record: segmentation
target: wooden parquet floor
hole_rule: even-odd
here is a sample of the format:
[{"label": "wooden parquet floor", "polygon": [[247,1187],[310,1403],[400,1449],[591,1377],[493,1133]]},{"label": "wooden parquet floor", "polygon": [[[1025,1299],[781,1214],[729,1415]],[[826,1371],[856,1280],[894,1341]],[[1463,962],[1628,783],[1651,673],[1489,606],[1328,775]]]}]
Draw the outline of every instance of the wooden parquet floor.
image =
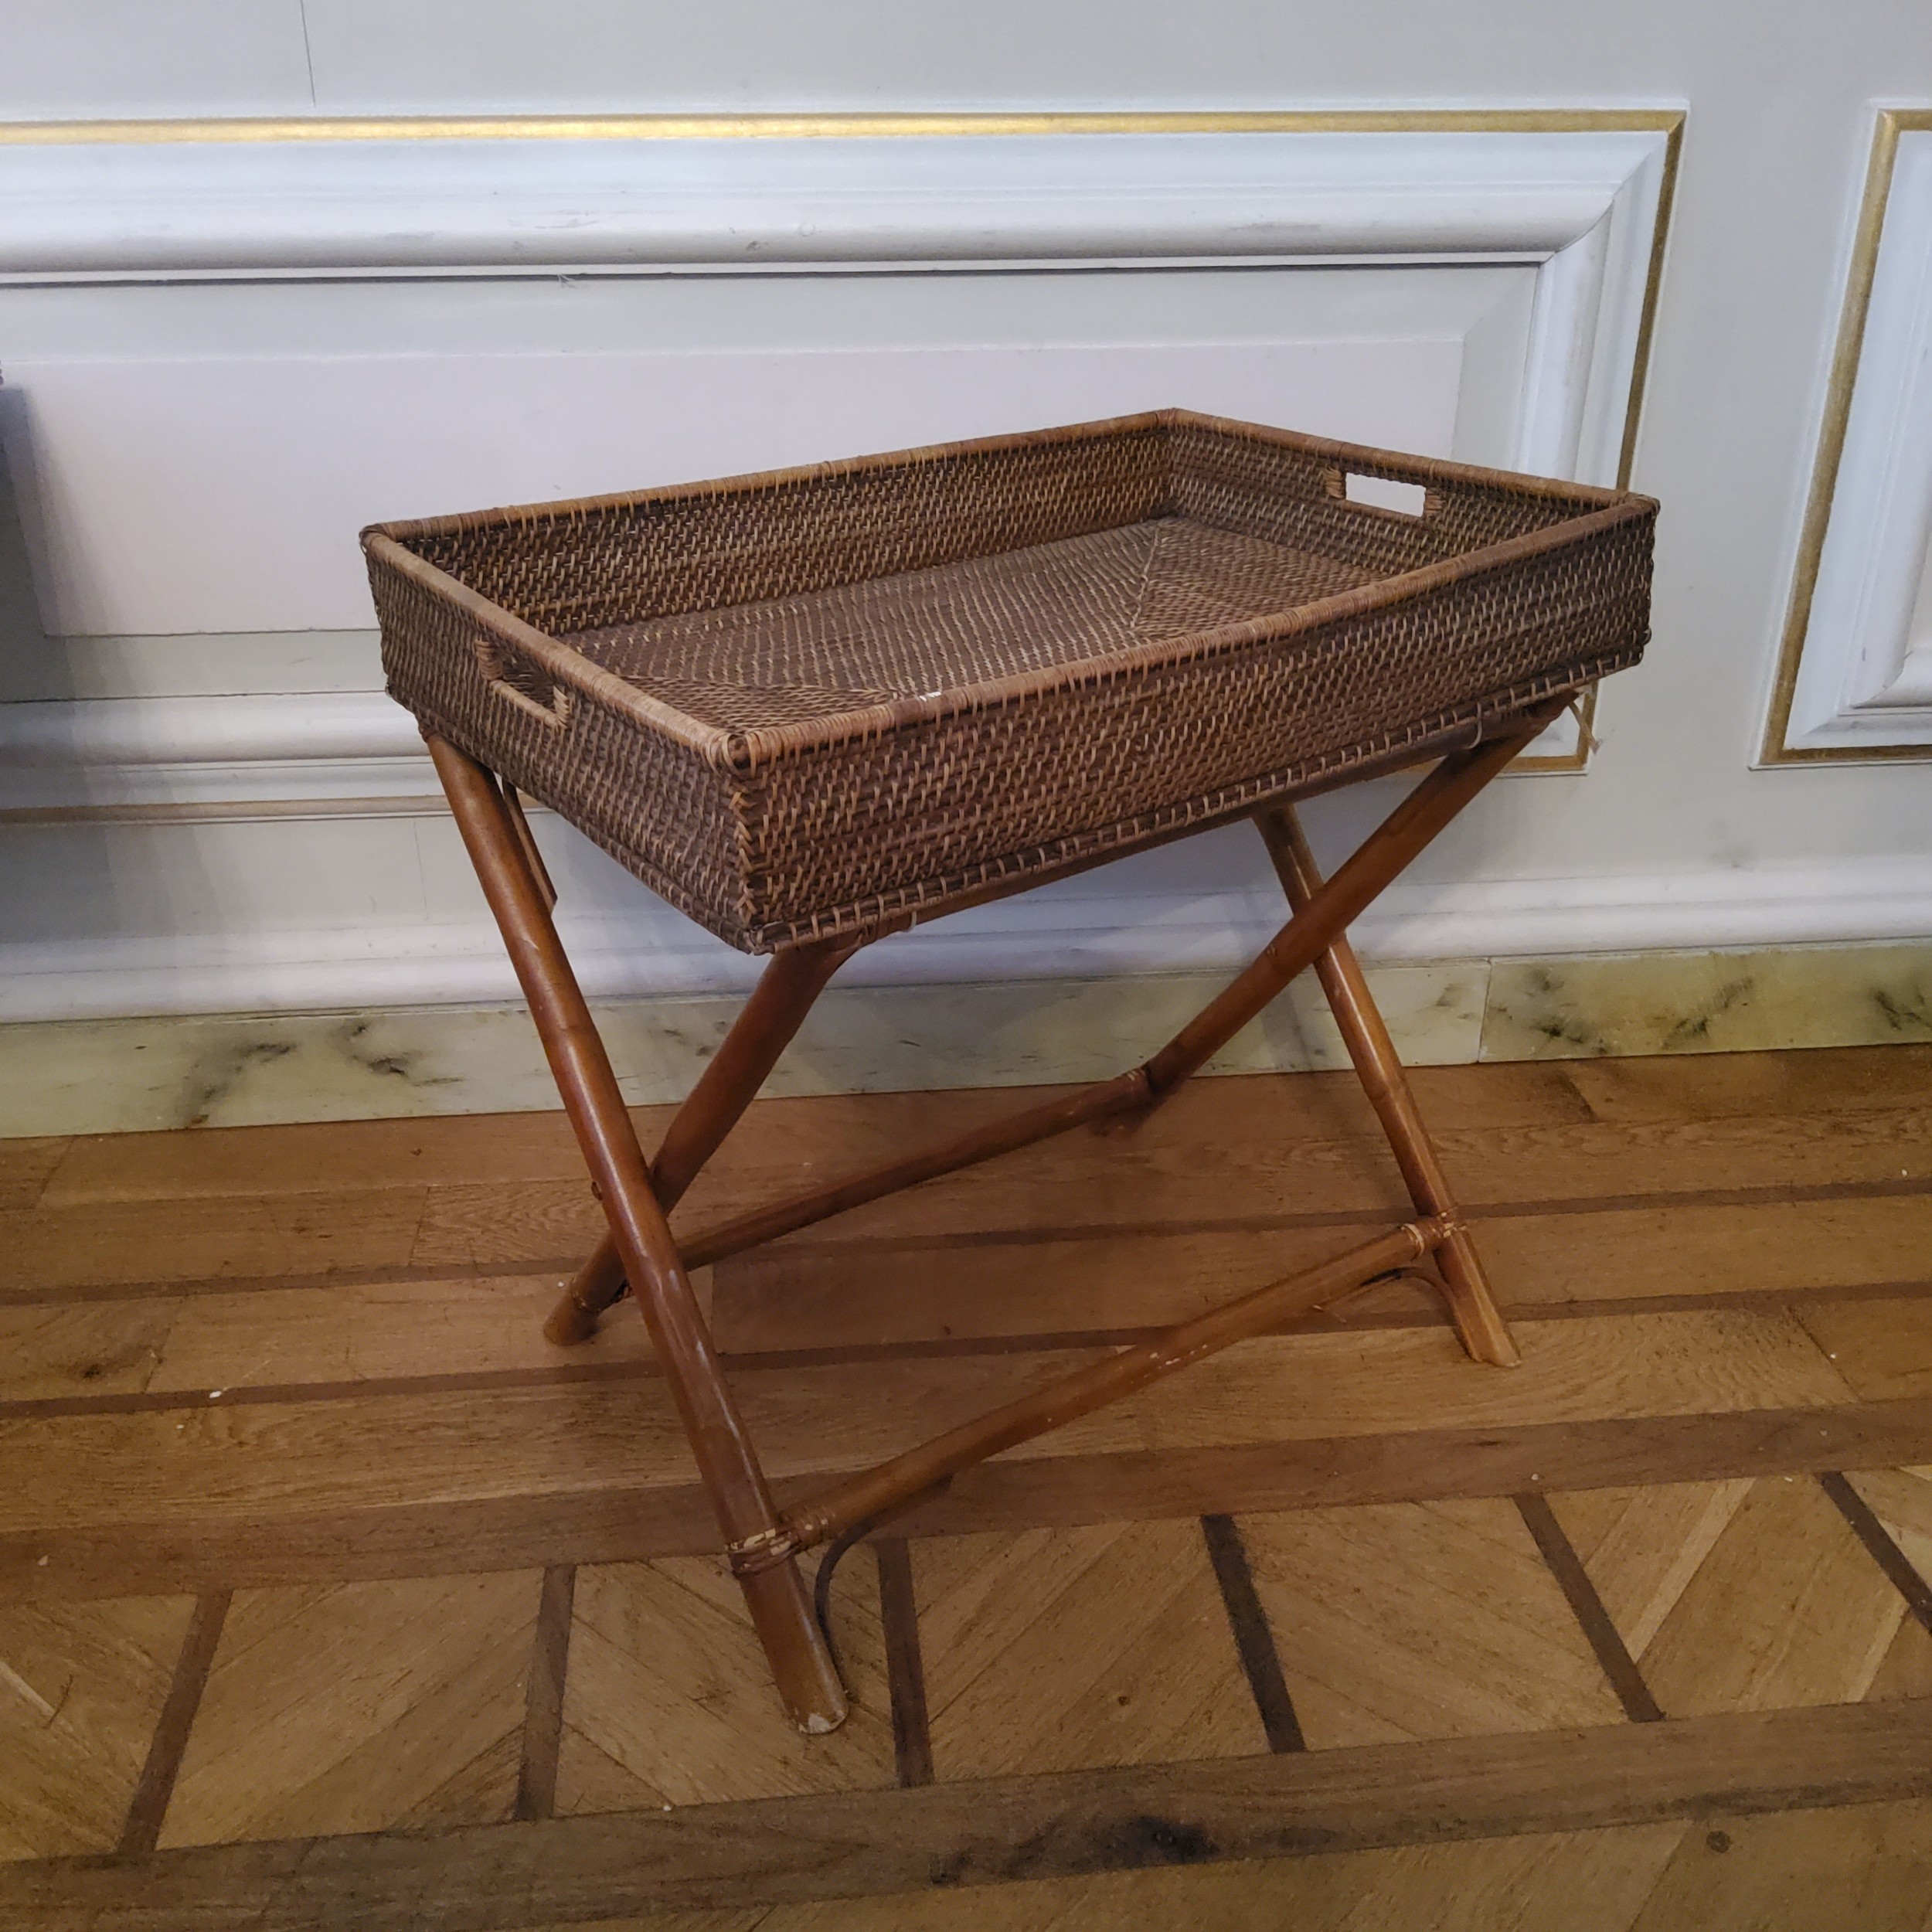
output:
[{"label": "wooden parquet floor", "polygon": [[[834,1576],[830,1617],[854,1711],[842,1731],[807,1741],[784,1724],[635,1312],[620,1307],[583,1350],[549,1347],[538,1322],[599,1219],[560,1117],[544,1114],[0,1142],[0,1932],[624,1929],[624,1932],[1090,1932],[1121,1926],[1313,1932],[1932,1932],[1932,1049],[1434,1069],[1415,1081],[1525,1350],[1515,1372],[1468,1363],[1430,1299],[1403,1284],[1248,1344],[963,1477],[849,1554]],[[1070,1136],[719,1264],[701,1284],[747,1413],[781,1488],[876,1458],[1062,1369],[1352,1243],[1404,1207],[1394,1168],[1352,1081],[1314,1075],[1201,1081],[1129,1137]],[[765,1103],[679,1214],[690,1227],[1002,1111],[1007,1095],[955,1092]]]}]

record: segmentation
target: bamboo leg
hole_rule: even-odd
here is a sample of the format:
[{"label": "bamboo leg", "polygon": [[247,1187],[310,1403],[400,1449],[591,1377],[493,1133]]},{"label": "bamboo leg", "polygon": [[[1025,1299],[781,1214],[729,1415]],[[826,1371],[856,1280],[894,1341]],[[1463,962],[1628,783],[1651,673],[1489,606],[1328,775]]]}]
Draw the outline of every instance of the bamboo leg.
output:
[{"label": "bamboo leg", "polygon": [[[1449,1230],[1435,1251],[1444,1299],[1467,1352],[1477,1360],[1505,1366],[1516,1366],[1522,1358],[1495,1302],[1481,1260],[1440,1166],[1390,1037],[1348,938],[1339,934],[1315,964],[1327,1000],[1368,1097],[1379,1117],[1417,1213],[1442,1220]],[[1259,815],[1257,821],[1291,906],[1299,912],[1310,903],[1324,882],[1291,806]]]},{"label": "bamboo leg", "polygon": [[1145,1104],[1148,1089],[1138,1069],[982,1126],[947,1143],[698,1232],[680,1245],[687,1267],[699,1267],[777,1239],[787,1233],[968,1167],[1026,1148],[1083,1125],[1102,1121]]},{"label": "bamboo leg", "polygon": [[[665,1223],[632,1121],[495,780],[486,770],[445,741],[426,733],[427,743],[529,1003],[573,1126],[612,1226],[619,1256],[633,1284],[730,1552],[762,1546],[779,1533],[779,1519],[758,1461],[720,1371],[712,1342]],[[802,1731],[823,1733],[845,1717],[845,1699],[795,1565],[784,1562],[740,1581],[787,1711]]]},{"label": "bamboo leg", "polygon": [[1513,731],[1444,758],[1276,935],[1257,958],[1145,1064],[1152,1107],[1172,1094],[1327,950],[1338,935],[1440,832],[1549,721],[1540,713]]},{"label": "bamboo leg", "polygon": [[544,1322],[543,1334],[553,1345],[570,1346],[586,1342],[596,1332],[601,1315],[625,1294],[628,1284],[614,1239],[607,1231],[596,1248],[572,1278]]},{"label": "bamboo leg", "polygon": [[499,788],[509,825],[531,872],[546,910],[554,910],[558,896],[529,825],[520,795],[515,788],[505,783]]},{"label": "bamboo leg", "polygon": [[[651,1166],[655,1190],[663,1211],[668,1215],[743,1114],[836,969],[864,942],[854,938],[793,947],[774,957],[713,1057],[672,1121]],[[566,1345],[582,1342],[594,1332],[600,1313],[621,1296],[628,1283],[613,1236],[607,1233],[570,1284],[545,1324],[544,1334],[553,1343]]]}]

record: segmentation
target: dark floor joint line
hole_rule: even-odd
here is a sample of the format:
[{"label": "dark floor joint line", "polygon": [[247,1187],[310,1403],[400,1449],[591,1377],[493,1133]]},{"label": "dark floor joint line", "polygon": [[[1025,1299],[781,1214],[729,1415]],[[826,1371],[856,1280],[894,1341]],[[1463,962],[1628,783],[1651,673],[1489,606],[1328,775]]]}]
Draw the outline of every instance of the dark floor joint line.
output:
[{"label": "dark floor joint line", "polygon": [[1237,1526],[1230,1515],[1219,1514],[1202,1516],[1202,1528],[1240,1659],[1259,1714],[1270,1750],[1276,1753],[1303,1751],[1307,1747],[1283,1672],[1272,1632],[1256,1590],[1247,1554]]},{"label": "dark floor joint line", "polygon": [[544,1570],[528,1678],[518,1785],[512,1815],[518,1821],[547,1820],[553,1815],[574,1597],[575,1565],[549,1566]]},{"label": "dark floor joint line", "polygon": [[880,1611],[885,1645],[898,1783],[903,1787],[931,1784],[934,1781],[928,1712],[910,1546],[902,1537],[877,1539],[872,1546],[877,1566]]},{"label": "dark floor joint line", "polygon": [[1818,1481],[1869,1552],[1903,1596],[1912,1614],[1928,1632],[1932,1634],[1932,1584],[1923,1577],[1862,1496],[1841,1471],[1818,1471]]},{"label": "dark floor joint line", "polygon": [[1565,1596],[1630,1721],[1638,1723],[1657,1722],[1664,1716],[1546,1496],[1520,1493],[1512,1499],[1546,1563]]},{"label": "dark floor joint line", "polygon": [[226,1590],[202,1596],[196,1600],[167,1695],[116,1848],[122,1854],[150,1852],[155,1850],[191,1731],[202,1700],[232,1594]]}]

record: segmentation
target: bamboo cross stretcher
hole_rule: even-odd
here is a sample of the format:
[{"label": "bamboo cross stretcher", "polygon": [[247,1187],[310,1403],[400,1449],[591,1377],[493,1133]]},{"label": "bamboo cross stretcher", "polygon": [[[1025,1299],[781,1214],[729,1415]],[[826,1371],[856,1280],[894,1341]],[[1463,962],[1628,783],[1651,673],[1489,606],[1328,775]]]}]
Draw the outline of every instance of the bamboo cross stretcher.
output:
[{"label": "bamboo cross stretcher", "polygon": [[[445,739],[425,729],[430,750],[529,1004],[607,1219],[609,1233],[570,1284],[546,1328],[553,1342],[580,1342],[628,1287],[634,1292],[665,1372],[783,1702],[801,1730],[822,1733],[845,1718],[845,1696],[798,1564],[802,1553],[855,1532],[976,1464],[1226,1348],[1426,1260],[1468,1354],[1502,1366],[1519,1359],[1345,931],[1391,881],[1563,708],[1546,698],[1479,728],[1471,743],[1444,757],[1331,877],[1320,875],[1290,803],[1276,800],[1253,814],[1289,902],[1292,915],[1250,965],[1145,1062],[1114,1078],[1014,1114],[939,1147],[679,1238],[666,1219],[740,1117],[837,969],[863,946],[906,926],[910,916],[777,951],[730,1031],[648,1160],[550,915],[556,899],[513,788]],[[1121,1131],[1158,1107],[1308,968],[1315,968],[1353,1064],[1395,1154],[1416,1217],[1372,1240],[1093,1363],[780,1510],[726,1381],[689,1279],[692,1270],[910,1187],[1086,1125]]]}]

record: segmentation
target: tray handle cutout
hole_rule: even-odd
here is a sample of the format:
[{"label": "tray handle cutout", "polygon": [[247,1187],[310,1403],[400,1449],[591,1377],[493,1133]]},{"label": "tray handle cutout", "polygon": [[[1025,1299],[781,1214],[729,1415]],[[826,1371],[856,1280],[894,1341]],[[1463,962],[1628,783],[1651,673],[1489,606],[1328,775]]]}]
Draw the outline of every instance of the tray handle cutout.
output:
[{"label": "tray handle cutout", "polygon": [[552,730],[561,730],[569,723],[574,696],[567,687],[556,682],[538,665],[499,638],[478,633],[473,643],[478,662],[493,695],[519,707]]},{"label": "tray handle cutout", "polygon": [[1420,485],[1337,468],[1328,471],[1328,494],[1354,506],[1370,509],[1417,522],[1426,520],[1436,509],[1437,492]]}]

